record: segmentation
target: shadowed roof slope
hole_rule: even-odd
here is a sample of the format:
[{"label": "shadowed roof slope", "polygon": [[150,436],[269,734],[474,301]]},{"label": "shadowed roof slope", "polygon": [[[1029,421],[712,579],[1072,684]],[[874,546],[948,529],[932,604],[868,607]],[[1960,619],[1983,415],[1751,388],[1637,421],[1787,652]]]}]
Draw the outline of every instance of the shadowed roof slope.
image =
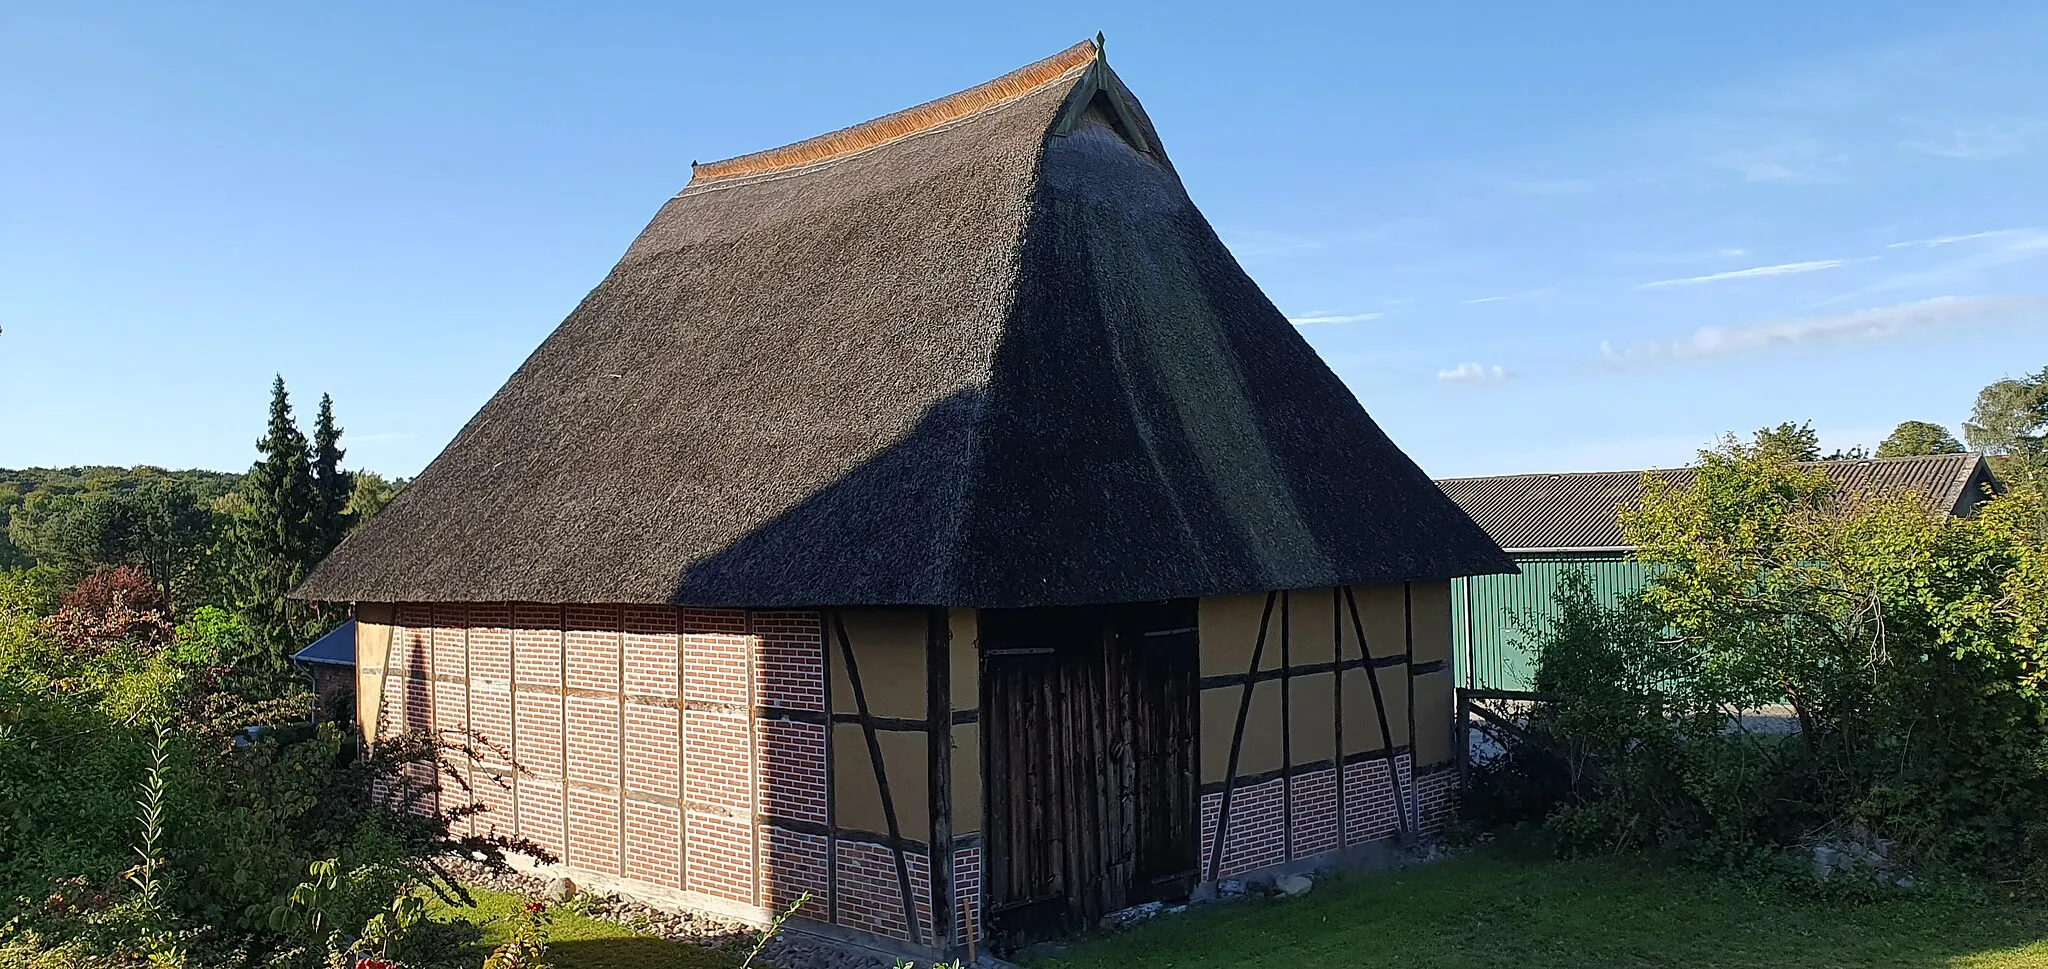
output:
[{"label": "shadowed roof slope", "polygon": [[296,594],[323,600],[621,602],[770,606],[889,604],[1000,606],[1128,601],[1509,571],[1513,565],[1380,430],[1232,258],[1188,198],[1147,117],[1088,43],[971,90],[795,146],[696,167],[692,183],[666,204],[605,278],[396,501],[346,540]]},{"label": "shadowed roof slope", "polygon": [[[1443,479],[1437,483],[1503,548],[1513,551],[1614,551],[1628,548],[1618,518],[1619,510],[1641,501],[1644,470]],[[1826,472],[1841,496],[1917,494],[1927,499],[1928,507],[1960,515],[1967,514],[1982,496],[1985,485],[1995,485],[1981,456],[1973,452],[1943,455],[1810,463]],[[1688,485],[1693,474],[1690,468],[1653,472],[1680,486]]]}]

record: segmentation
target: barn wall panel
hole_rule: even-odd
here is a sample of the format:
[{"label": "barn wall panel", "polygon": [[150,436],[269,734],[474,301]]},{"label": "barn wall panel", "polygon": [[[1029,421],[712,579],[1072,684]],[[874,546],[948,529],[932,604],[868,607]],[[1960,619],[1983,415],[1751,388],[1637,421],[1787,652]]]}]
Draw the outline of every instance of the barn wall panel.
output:
[{"label": "barn wall panel", "polygon": [[[831,697],[825,623],[820,613],[575,604],[457,604],[389,606],[375,700],[377,737],[428,728],[476,740],[476,757],[453,764],[470,783],[426,798],[427,809],[473,802],[485,808],[469,825],[478,832],[528,838],[564,863],[564,873],[603,876],[710,900],[781,910],[806,892],[813,897],[798,918],[824,919],[898,939],[932,940],[931,806],[927,802],[930,740],[921,725],[927,716],[923,612],[870,610],[852,621],[873,688],[873,714],[888,721],[880,734],[903,841],[886,844],[875,776],[858,723],[828,724],[827,711],[848,715],[855,705],[844,687]],[[945,727],[956,746],[951,771],[958,830],[973,832],[979,825],[979,736],[971,715],[978,698],[973,613],[965,610],[951,620],[963,638],[946,653],[966,720]],[[962,933],[979,893],[980,847],[970,841],[950,854],[954,928]],[[827,770],[832,731],[840,731],[840,783],[859,778],[857,806],[832,829],[835,776]],[[436,779],[423,769],[412,780],[431,789]]]},{"label": "barn wall panel", "polygon": [[[1394,837],[1407,830],[1425,835],[1440,830],[1455,813],[1456,775],[1448,767],[1453,675],[1443,661],[1451,651],[1449,585],[1428,583],[1333,590],[1301,590],[1268,596],[1203,601],[1200,636],[1205,680],[1202,701],[1202,856],[1204,878],[1232,877]],[[1285,657],[1284,664],[1268,665],[1268,656]]]}]

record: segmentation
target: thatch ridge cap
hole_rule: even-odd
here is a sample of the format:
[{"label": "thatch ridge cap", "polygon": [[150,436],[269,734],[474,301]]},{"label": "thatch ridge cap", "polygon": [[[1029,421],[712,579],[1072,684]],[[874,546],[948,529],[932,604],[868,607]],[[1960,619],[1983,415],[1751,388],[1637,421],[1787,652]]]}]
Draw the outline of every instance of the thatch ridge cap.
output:
[{"label": "thatch ridge cap", "polygon": [[982,84],[868,121],[785,145],[703,164],[693,163],[688,189],[728,179],[782,172],[840,158],[957,122],[1011,102],[1058,81],[1099,60],[1101,48],[1092,38]]}]

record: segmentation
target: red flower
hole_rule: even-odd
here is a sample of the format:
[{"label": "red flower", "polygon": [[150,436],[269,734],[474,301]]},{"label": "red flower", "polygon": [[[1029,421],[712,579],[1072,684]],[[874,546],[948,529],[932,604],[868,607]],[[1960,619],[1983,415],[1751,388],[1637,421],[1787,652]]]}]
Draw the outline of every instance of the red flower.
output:
[{"label": "red flower", "polygon": [[381,959],[369,958],[358,959],[354,969],[397,969],[394,964]]},{"label": "red flower", "polygon": [[536,900],[527,902],[523,909],[529,914],[537,915],[543,913],[546,909],[545,903]]}]

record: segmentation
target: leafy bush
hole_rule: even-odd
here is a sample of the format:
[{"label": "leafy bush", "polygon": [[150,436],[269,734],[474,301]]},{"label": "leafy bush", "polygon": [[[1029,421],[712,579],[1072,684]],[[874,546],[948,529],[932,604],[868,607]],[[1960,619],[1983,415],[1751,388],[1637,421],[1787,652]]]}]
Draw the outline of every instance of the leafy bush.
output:
[{"label": "leafy bush", "polygon": [[[1956,520],[1911,500],[1832,494],[1826,478],[1767,452],[1730,443],[1704,455],[1691,486],[1682,490],[1651,477],[1642,506],[1624,515],[1625,529],[1654,576],[1641,602],[1601,609],[1582,582],[1568,582],[1559,594],[1560,618],[1538,634],[1538,690],[1554,696],[1530,716],[1543,747],[1488,769],[1487,782],[1548,813],[1549,828],[1580,847],[1659,847],[1718,864],[1752,865],[1784,858],[1786,850],[1845,840],[1878,847],[1890,862],[2008,876],[2048,873],[2048,517],[2039,494],[2020,492],[1985,503],[1975,518]],[[1761,731],[1747,714],[1770,706],[1789,710],[1790,731]]]},{"label": "leafy bush", "polygon": [[[385,741],[365,755],[336,725],[305,726],[306,696],[245,695],[230,672],[185,660],[213,650],[174,641],[167,627],[131,621],[128,595],[116,578],[74,597],[50,619],[0,609],[0,859],[0,906],[12,901],[13,917],[0,932],[0,963],[36,958],[49,965],[122,965],[135,960],[308,969],[326,964],[331,941],[319,928],[345,925],[352,943],[369,930],[382,931],[392,953],[403,936],[403,900],[424,886],[459,892],[432,859],[452,853],[500,864],[506,849],[546,855],[530,843],[452,833],[474,812],[460,774],[444,766],[450,755],[469,755],[462,739],[420,734]],[[334,883],[319,895],[325,922],[292,917],[291,898],[323,869]],[[422,776],[436,777],[446,809],[407,811],[424,802]],[[236,740],[243,727],[279,724],[252,742]],[[143,868],[137,869],[136,844],[145,845]],[[138,819],[138,792],[148,806]]]}]

